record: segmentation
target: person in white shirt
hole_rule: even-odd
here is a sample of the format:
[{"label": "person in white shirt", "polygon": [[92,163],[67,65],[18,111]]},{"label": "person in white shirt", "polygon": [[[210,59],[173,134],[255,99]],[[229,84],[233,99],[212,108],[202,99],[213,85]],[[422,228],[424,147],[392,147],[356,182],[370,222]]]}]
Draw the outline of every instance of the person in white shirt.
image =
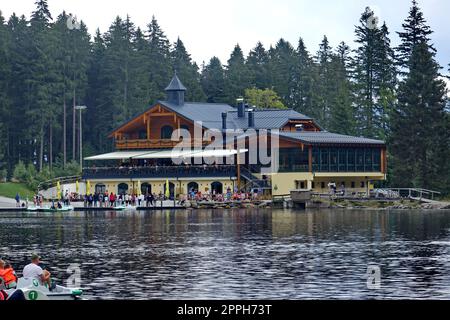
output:
[{"label": "person in white shirt", "polygon": [[40,280],[42,284],[43,284],[47,283],[49,288],[51,288],[51,281],[50,277],[51,273],[46,270],[43,270],[39,265],[40,262],[40,258],[37,254],[33,254],[31,258],[31,263],[25,266],[23,270],[23,277],[27,278],[31,278],[35,279]]}]

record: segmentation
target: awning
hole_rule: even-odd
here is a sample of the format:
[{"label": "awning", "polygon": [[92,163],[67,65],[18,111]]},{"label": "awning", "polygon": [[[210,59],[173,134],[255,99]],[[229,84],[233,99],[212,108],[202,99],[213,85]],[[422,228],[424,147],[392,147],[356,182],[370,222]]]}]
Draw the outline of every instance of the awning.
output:
[{"label": "awning", "polygon": [[189,158],[196,158],[201,157],[205,158],[212,157],[226,157],[247,152],[249,151],[246,149],[241,149],[237,150],[231,149],[221,149],[213,150],[215,149],[197,150],[179,150],[173,149],[175,150],[133,151],[124,151],[108,153],[95,156],[89,157],[84,158],[84,160],[109,160],[132,159],[159,159],[182,158],[182,159]]},{"label": "awning", "polygon": [[84,158],[84,160],[113,160],[128,159],[133,158],[135,157],[149,152],[147,151],[121,151],[119,152],[114,152],[93,156]]}]

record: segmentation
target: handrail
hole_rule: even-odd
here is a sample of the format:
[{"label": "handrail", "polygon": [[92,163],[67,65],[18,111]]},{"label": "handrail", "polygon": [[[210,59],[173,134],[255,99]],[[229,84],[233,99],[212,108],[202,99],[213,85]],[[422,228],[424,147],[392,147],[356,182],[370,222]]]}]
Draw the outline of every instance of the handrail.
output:
[{"label": "handrail", "polygon": [[54,178],[49,180],[44,181],[39,183],[37,187],[38,191],[40,191],[42,190],[42,186],[45,185],[49,186],[49,188],[56,186],[57,182],[63,183],[74,182],[78,180],[81,180],[82,177],[79,175],[75,175],[77,176],[71,176]]}]

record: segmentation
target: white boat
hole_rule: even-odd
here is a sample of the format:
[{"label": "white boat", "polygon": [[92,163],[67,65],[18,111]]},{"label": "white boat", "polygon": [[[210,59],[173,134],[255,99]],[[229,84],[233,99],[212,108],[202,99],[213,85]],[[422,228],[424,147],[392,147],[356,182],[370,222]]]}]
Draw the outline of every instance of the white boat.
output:
[{"label": "white boat", "polygon": [[38,212],[67,212],[75,210],[73,206],[63,206],[60,208],[52,208],[48,206],[43,207],[37,206],[33,206],[35,207],[29,207],[28,206],[27,211]]},{"label": "white boat", "polygon": [[5,290],[9,297],[15,296],[16,297],[21,297],[27,300],[80,300],[84,298],[82,298],[83,290],[79,288],[69,288],[62,286],[58,285],[50,291],[46,285],[42,285],[37,279],[29,278],[19,278],[16,289],[11,289]]}]

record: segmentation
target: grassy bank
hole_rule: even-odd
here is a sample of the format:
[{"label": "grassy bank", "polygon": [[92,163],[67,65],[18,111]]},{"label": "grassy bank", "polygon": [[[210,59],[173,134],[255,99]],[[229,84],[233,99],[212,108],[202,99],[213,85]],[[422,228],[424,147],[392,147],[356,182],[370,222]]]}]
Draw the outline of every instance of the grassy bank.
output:
[{"label": "grassy bank", "polygon": [[34,195],[34,192],[28,188],[25,184],[19,183],[14,183],[8,182],[6,183],[0,183],[0,196],[11,198],[15,198],[15,197],[18,192],[21,198],[22,199],[26,199],[24,198],[28,197],[28,199],[32,199]]}]

